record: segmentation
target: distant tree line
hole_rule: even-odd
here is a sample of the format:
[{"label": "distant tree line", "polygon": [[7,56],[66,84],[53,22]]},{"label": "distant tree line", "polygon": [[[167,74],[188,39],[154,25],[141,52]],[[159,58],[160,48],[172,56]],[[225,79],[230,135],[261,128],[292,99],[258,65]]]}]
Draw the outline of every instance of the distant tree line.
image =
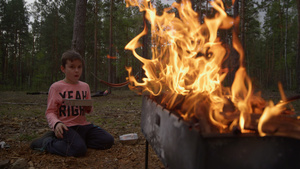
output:
[{"label": "distant tree line", "polygon": [[[32,4],[25,4],[25,0],[1,0],[0,5],[0,90],[30,90],[41,91],[48,90],[50,84],[57,80],[62,79],[63,75],[60,71],[60,57],[63,52],[73,47],[74,43],[74,37],[73,33],[76,4],[75,0],[62,0],[58,1],[46,0],[37,0]],[[285,89],[296,90],[300,91],[300,84],[299,57],[299,20],[298,16],[299,10],[298,0],[263,0],[261,4],[253,0],[236,0],[233,6],[231,0],[223,0],[227,13],[234,17],[240,16],[239,37],[244,48],[245,56],[245,63],[248,73],[256,87],[263,88],[276,89],[278,81],[282,82]],[[107,87],[100,83],[92,74],[103,80],[113,83],[120,83],[125,81],[127,76],[125,66],[131,66],[136,73],[140,71],[141,63],[128,51],[124,50],[125,45],[143,29],[143,14],[135,7],[126,8],[125,0],[76,0],[86,2],[86,15],[84,27],[84,53],[85,65],[84,80],[90,84],[92,91]],[[229,85],[234,77],[234,71],[238,66],[237,61],[238,55],[229,45],[233,43],[231,30],[220,30],[219,35],[223,42],[227,44],[231,51],[229,57],[224,66],[229,67],[230,72],[225,83]],[[193,9],[199,14],[199,19],[202,24],[204,17],[209,17],[214,14],[208,0],[192,0]],[[167,5],[159,0],[154,0],[159,15]],[[151,56],[151,41],[149,35],[147,41],[148,56]],[[262,25],[258,20],[260,12],[265,12]]]}]

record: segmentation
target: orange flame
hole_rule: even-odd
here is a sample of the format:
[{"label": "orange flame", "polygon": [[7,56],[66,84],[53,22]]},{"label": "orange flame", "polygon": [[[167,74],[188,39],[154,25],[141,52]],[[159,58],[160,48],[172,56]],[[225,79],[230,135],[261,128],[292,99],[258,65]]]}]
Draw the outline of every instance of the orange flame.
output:
[{"label": "orange flame", "polygon": [[[244,58],[243,48],[239,42],[236,32],[233,32],[233,46],[240,55],[240,66],[236,73],[231,89],[225,88],[221,84],[227,75],[227,71],[223,71],[222,64],[225,59],[226,49],[221,43],[217,35],[219,29],[229,29],[234,26],[238,28],[239,18],[234,19],[226,14],[222,1],[220,0],[211,1],[210,3],[217,13],[213,18],[205,18],[203,24],[200,23],[198,15],[191,7],[190,1],[186,0],[182,0],[181,4],[174,2],[170,8],[166,8],[161,16],[156,15],[156,10],[148,0],[141,1],[140,4],[138,0],[126,0],[127,5],[138,6],[141,11],[145,11],[146,19],[151,23],[152,57],[151,61],[142,57],[134,50],[142,46],[139,42],[140,38],[147,34],[146,28],[138,35],[126,45],[125,49],[131,50],[134,56],[143,63],[143,68],[145,71],[145,76],[140,83],[131,75],[132,67],[126,68],[129,74],[128,79],[130,83],[129,87],[133,90],[142,88],[144,92],[148,92],[154,96],[163,95],[162,103],[166,105],[168,109],[172,109],[177,106],[178,102],[182,101],[180,113],[184,119],[188,119],[194,116],[201,118],[205,112],[209,118],[210,122],[216,126],[221,130],[228,128],[228,125],[222,114],[224,106],[229,98],[240,113],[239,125],[243,133],[245,123],[253,111],[251,105],[253,98],[252,83],[246,72],[243,62]],[[173,8],[178,9],[179,18],[174,16],[176,14],[169,11]],[[270,103],[270,110],[273,106]],[[274,112],[282,110],[280,108]]]}]

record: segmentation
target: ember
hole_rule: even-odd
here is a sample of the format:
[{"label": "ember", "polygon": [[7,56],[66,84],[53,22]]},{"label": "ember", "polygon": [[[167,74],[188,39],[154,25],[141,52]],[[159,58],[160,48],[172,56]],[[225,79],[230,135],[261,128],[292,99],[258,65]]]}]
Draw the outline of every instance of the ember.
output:
[{"label": "ember", "polygon": [[[299,138],[300,126],[293,130],[289,135],[284,132],[277,132],[279,127],[273,125],[282,119],[275,117],[286,116],[296,127],[299,123],[297,119],[288,117],[285,113],[286,111],[285,105],[291,101],[283,97],[281,102],[275,105],[271,100],[269,103],[262,99],[259,93],[254,93],[251,81],[247,74],[243,64],[244,56],[243,49],[239,42],[236,32],[233,32],[233,46],[240,56],[240,66],[235,75],[235,78],[231,87],[221,86],[228,72],[229,71],[221,66],[226,58],[226,49],[222,44],[217,36],[218,29],[229,29],[238,25],[239,20],[231,17],[225,13],[223,4],[221,0],[210,1],[211,5],[216,11],[214,18],[205,18],[203,24],[199,23],[198,15],[191,7],[191,3],[187,0],[182,0],[181,4],[177,3],[173,3],[171,8],[167,8],[161,16],[156,16],[156,10],[149,1],[126,0],[127,5],[139,6],[140,11],[145,11],[146,19],[151,23],[152,55],[152,60],[144,58],[137,54],[135,50],[141,46],[138,41],[143,36],[147,34],[146,29],[127,44],[125,48],[132,51],[134,56],[142,62],[146,77],[143,78],[143,82],[139,82],[131,74],[131,68],[127,68],[129,76],[130,88],[140,93],[149,93],[151,98],[171,111],[175,112],[187,122],[200,124],[201,133],[229,133],[236,129],[242,133],[258,131],[261,136],[270,135],[288,136],[292,137]],[[173,7],[177,9],[180,18],[175,17],[175,13],[169,12]],[[269,122],[273,120],[273,124],[269,125]],[[281,129],[285,125],[279,124]],[[293,127],[288,125],[287,130]]]}]

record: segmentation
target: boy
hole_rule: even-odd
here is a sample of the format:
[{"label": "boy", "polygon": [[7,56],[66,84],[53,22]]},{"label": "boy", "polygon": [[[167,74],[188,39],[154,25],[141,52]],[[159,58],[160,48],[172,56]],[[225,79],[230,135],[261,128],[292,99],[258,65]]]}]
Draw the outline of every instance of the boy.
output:
[{"label": "boy", "polygon": [[69,50],[62,54],[62,61],[61,70],[65,75],[64,79],[54,83],[51,86],[48,93],[47,109],[45,113],[49,126],[53,131],[47,133],[40,138],[33,141],[30,146],[33,149],[44,151],[63,156],[74,156],[76,157],[85,155],[87,148],[102,149],[109,149],[114,143],[114,138],[107,132],[99,127],[92,124],[86,121],[85,113],[90,113],[92,110],[92,106],[69,106],[64,103],[64,99],[79,99],[83,100],[87,99],[91,99],[90,89],[88,84],[79,80],[82,73],[83,63],[84,62],[80,54],[72,50]]}]

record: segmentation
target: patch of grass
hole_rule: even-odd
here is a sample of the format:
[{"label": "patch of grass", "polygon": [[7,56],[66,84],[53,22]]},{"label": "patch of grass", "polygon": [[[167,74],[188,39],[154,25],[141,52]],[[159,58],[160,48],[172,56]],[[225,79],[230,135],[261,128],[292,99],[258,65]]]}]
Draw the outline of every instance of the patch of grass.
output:
[{"label": "patch of grass", "polygon": [[140,126],[140,121],[134,121],[131,123],[135,126]]},{"label": "patch of grass", "polygon": [[89,121],[96,125],[99,124],[103,124],[104,120],[102,118],[94,116],[92,118],[91,115],[88,119]]},{"label": "patch of grass", "polygon": [[114,127],[118,126],[118,122],[114,119],[110,118],[106,118],[108,119],[105,119],[105,124],[110,125],[108,126]]},{"label": "patch of grass", "polygon": [[120,127],[123,127],[127,126],[127,123],[123,122],[121,122],[117,125]]},{"label": "patch of grass", "polygon": [[23,141],[31,141],[39,136],[37,135],[39,134],[34,133],[30,134],[25,133],[27,134],[21,134],[18,136],[18,140]]}]

